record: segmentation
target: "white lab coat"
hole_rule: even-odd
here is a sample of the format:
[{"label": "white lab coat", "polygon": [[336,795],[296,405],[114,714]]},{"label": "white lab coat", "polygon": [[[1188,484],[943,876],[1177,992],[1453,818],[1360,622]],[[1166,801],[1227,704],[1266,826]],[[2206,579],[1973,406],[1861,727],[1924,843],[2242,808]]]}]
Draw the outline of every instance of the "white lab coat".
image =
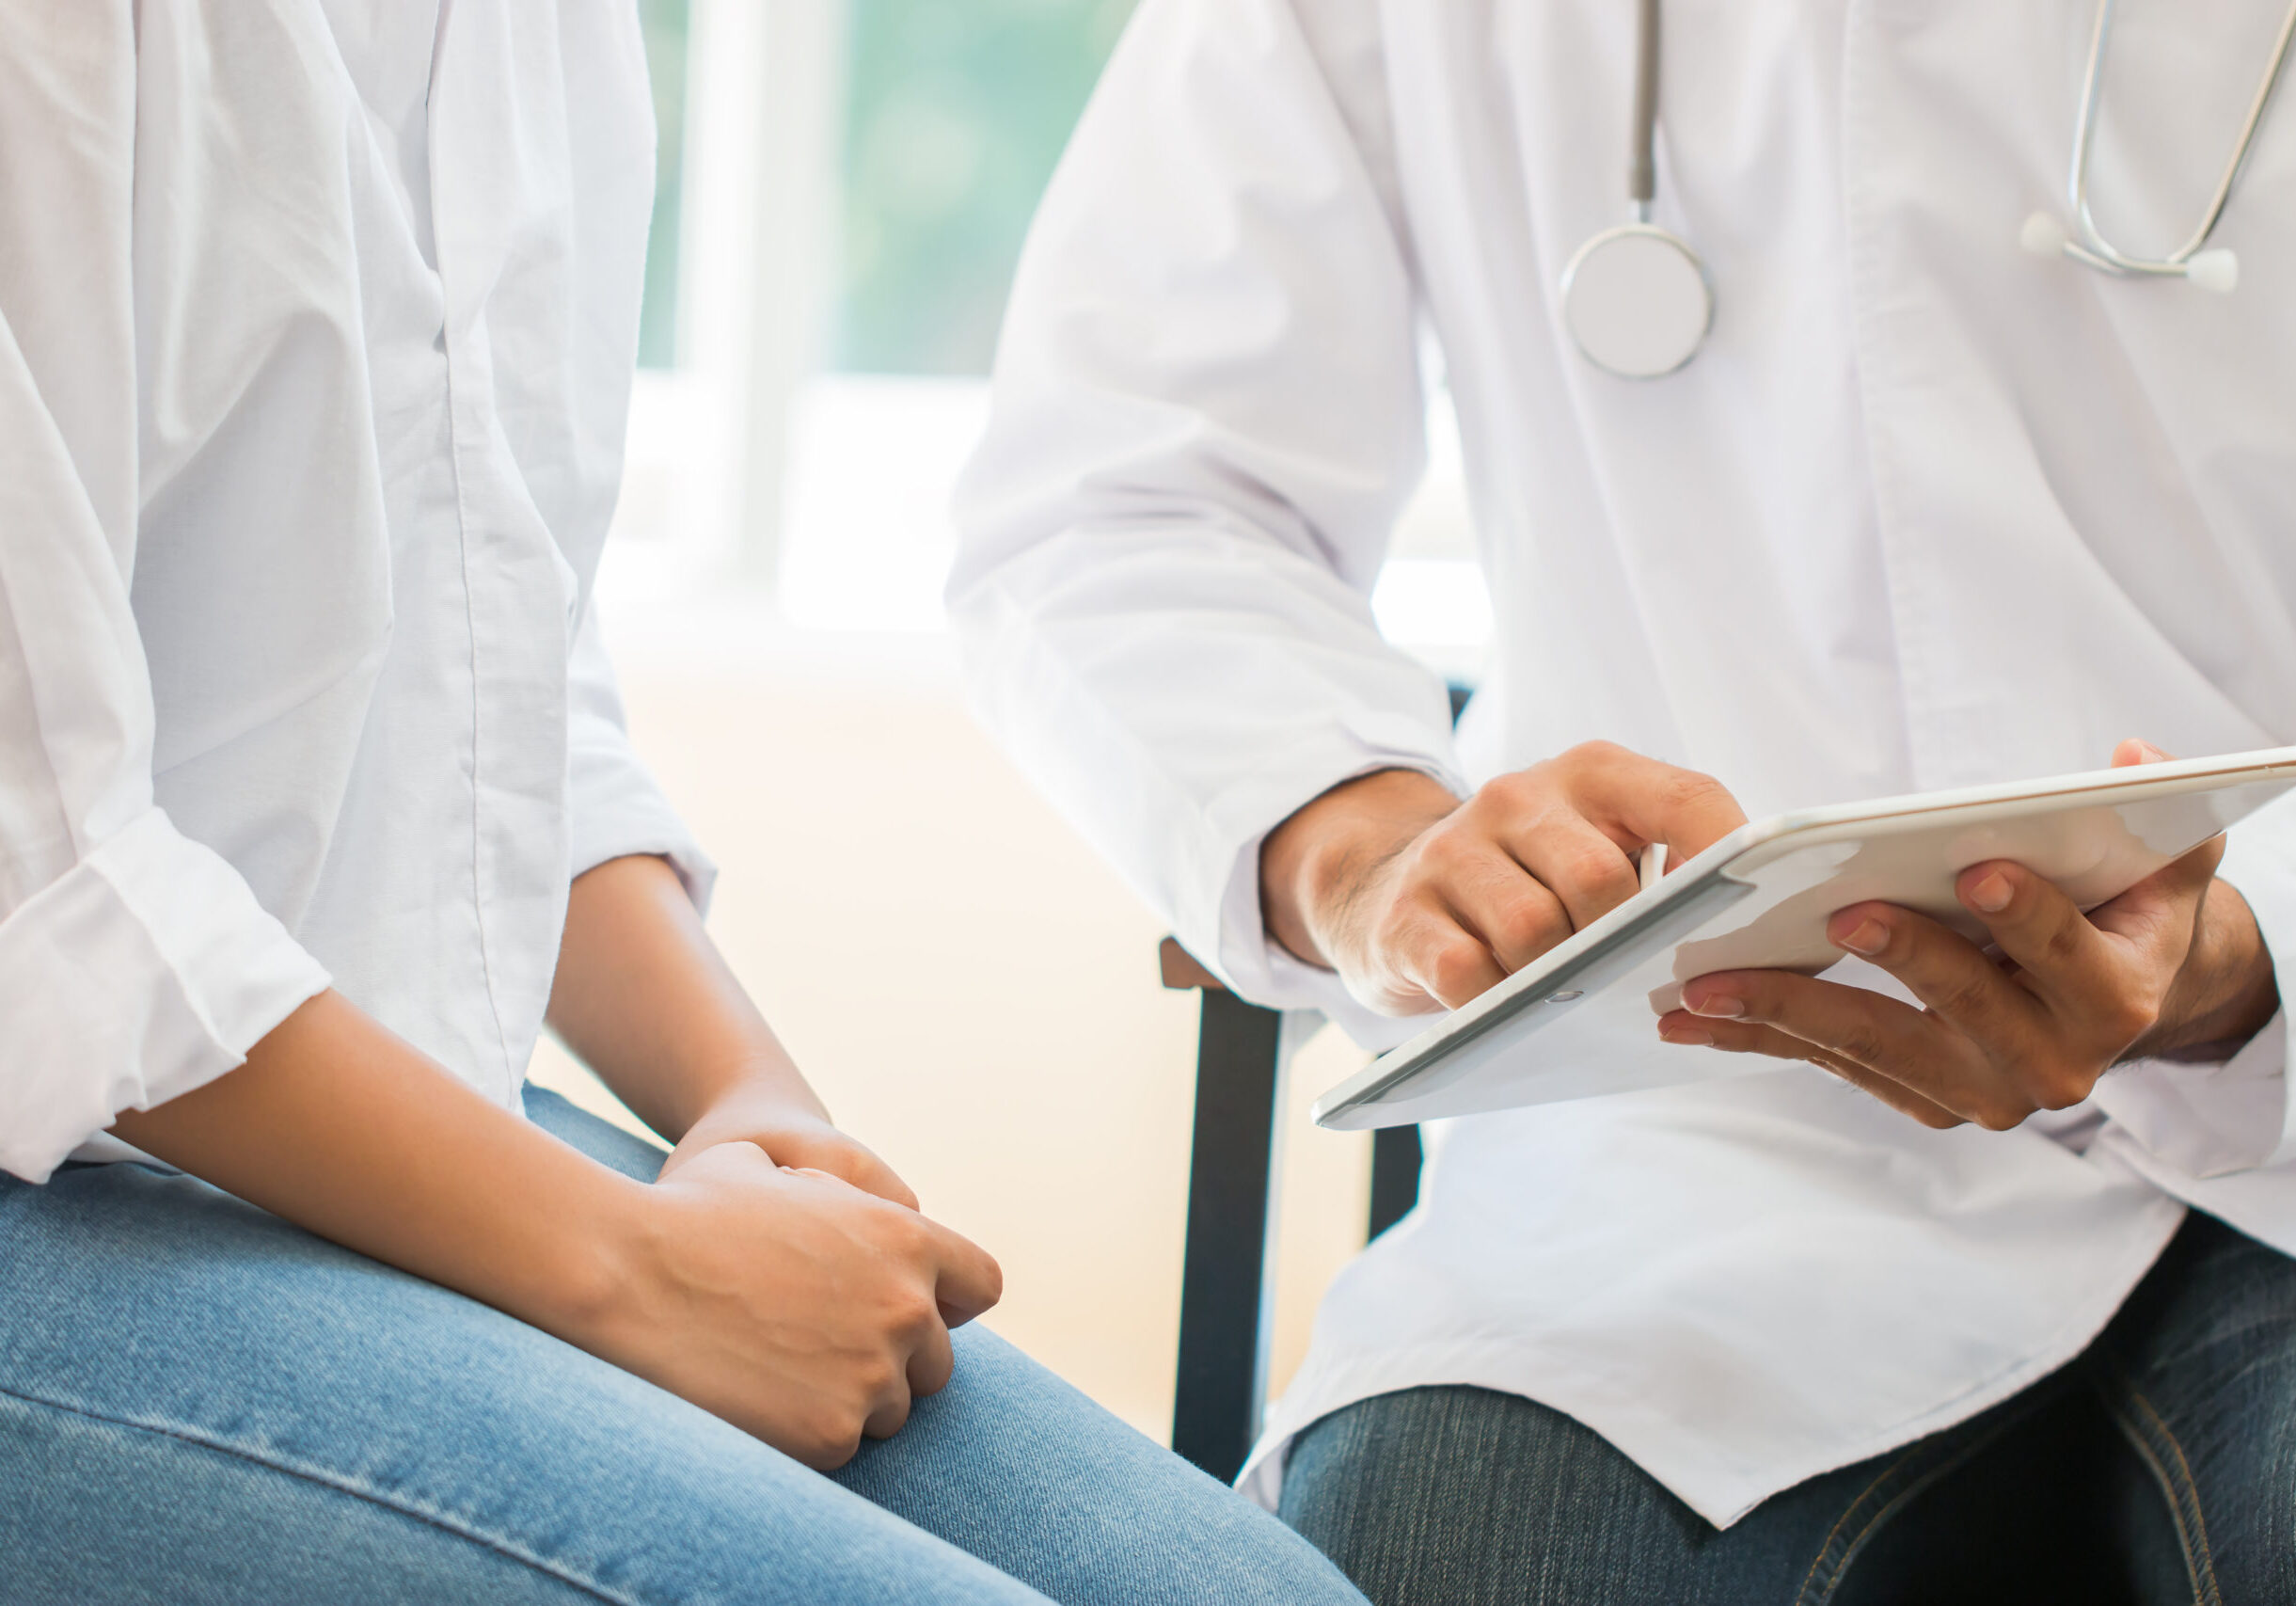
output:
[{"label": "white lab coat", "polygon": [[630,751],[587,598],[617,487],[652,181],[652,117],[636,17],[625,0],[502,7],[355,0],[0,0],[0,1168],[37,1182],[63,1159],[133,1153],[98,1134],[121,1108],[151,1106],[223,1073],[291,1010],[329,983],[496,1100],[514,1108],[548,993],[571,875],[623,852],[671,854],[699,896],[709,870]]},{"label": "white lab coat", "polygon": [[[1581,0],[1145,0],[1054,183],[1025,255],[999,360],[993,424],[958,500],[963,548],[950,585],[981,708],[1019,759],[1200,956],[1254,1000],[1330,1010],[1371,1042],[1397,1035],[1264,939],[1254,867],[1263,834],[1321,789],[1378,766],[1417,766],[1461,787],[1598,736],[1715,773],[1751,812],[2095,767],[2129,734],[2192,755],[2296,739],[2296,107],[2270,121],[2219,235],[2241,259],[2238,294],[2114,279],[2018,247],[2026,215],[2060,203],[2091,0],[1668,4],[1657,220],[1692,239],[1711,266],[1719,310],[1705,351],[1667,380],[1616,381],[1577,359],[1559,324],[1555,284],[1576,246],[1623,215],[1635,8]],[[2228,1066],[2125,1069],[2082,1109],[2007,1134],[1925,1131],[1812,1070],[1444,1123],[1434,1131],[1419,1210],[1340,1276],[1244,1482],[1272,1500],[1288,1435],[1349,1401],[1419,1383],[1471,1383],[1533,1396],[1587,1422],[1718,1524],[1797,1481],[1941,1428],[2019,1391],[2085,1346],[2193,1203],[2296,1252],[2296,1171],[2278,1020]],[[2176,7],[2124,7],[2097,171],[2099,219],[2129,246],[2164,249],[2189,231],[2223,163],[2282,7],[2247,0],[2194,23]],[[1421,331],[1438,342],[1460,419],[1497,640],[1491,676],[1452,749],[1440,686],[1378,637],[1366,599],[1422,458]],[[2241,827],[2225,864],[2278,956],[2296,953],[2296,809]]]}]

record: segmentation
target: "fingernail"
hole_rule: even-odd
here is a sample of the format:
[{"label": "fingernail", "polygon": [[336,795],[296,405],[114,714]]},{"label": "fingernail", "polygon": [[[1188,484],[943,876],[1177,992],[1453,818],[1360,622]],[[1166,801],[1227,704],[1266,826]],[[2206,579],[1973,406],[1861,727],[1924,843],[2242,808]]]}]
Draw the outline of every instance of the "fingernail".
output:
[{"label": "fingernail", "polygon": [[1677,1026],[1661,1029],[1662,1040],[1669,1043],[1686,1046],[1714,1046],[1715,1040],[1712,1034],[1693,1027]]},{"label": "fingernail", "polygon": [[1742,1017],[1747,1010],[1743,1000],[1725,994],[1714,994],[1697,1002],[1686,1002],[1693,1013],[1712,1018],[1735,1019]]},{"label": "fingernail", "polygon": [[1878,954],[1887,946],[1889,936],[1887,929],[1879,922],[1869,918],[1861,922],[1850,932],[1841,940],[1841,946],[1856,953],[1869,956]]},{"label": "fingernail", "polygon": [[2168,755],[2161,750],[2147,742],[2140,739],[2139,745],[2142,753],[2142,762],[2150,763],[2165,761]]},{"label": "fingernail", "polygon": [[1985,914],[1997,913],[2006,908],[2012,898],[2012,889],[2005,878],[1998,872],[1991,872],[1971,886],[1969,899],[1974,907]]}]

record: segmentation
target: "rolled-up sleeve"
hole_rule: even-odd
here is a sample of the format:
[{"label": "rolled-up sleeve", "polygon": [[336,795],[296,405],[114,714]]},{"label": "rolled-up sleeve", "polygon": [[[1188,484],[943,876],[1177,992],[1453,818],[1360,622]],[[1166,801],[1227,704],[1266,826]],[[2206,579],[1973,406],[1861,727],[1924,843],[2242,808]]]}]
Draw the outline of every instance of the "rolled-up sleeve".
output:
[{"label": "rolled-up sleeve", "polygon": [[2098,1104],[2114,1121],[2106,1140],[2124,1161],[2169,1190],[2267,1241],[2296,1253],[2296,1216],[2288,1208],[2288,1178],[2296,1172],[2296,1102],[2289,1095],[2291,1014],[2287,1003],[2296,978],[2296,796],[2281,800],[2231,829],[2219,876],[2247,901],[2276,969],[2283,1007],[2258,1033],[2223,1063],[2139,1062],[2109,1076],[2098,1089]]},{"label": "rolled-up sleeve", "polygon": [[1360,1017],[1331,976],[1294,962],[1264,935],[1256,871],[1260,842],[1289,814],[1332,786],[1380,768],[1417,768],[1458,788],[1444,687],[1379,635],[1369,603],[1395,518],[1424,468],[1424,417],[1413,277],[1381,151],[1375,8],[1350,1],[1319,7],[1313,34],[1288,0],[1146,0],[1120,45],[1052,186],[1026,247],[998,357],[990,430],[958,493],[959,552],[948,593],[979,711],[1021,766],[1210,966],[1246,997]]},{"label": "rolled-up sleeve", "polygon": [[328,983],[326,975],[218,854],[180,834],[152,802],[153,701],[129,592],[135,555],[137,408],[129,223],[135,114],[133,8],[118,0],[82,7],[7,6],[0,27],[0,1169],[37,1182],[123,1110],[159,1105],[238,1066],[252,1043]]},{"label": "rolled-up sleeve", "polygon": [[2233,827],[2217,877],[2247,899],[2280,979],[2280,1011],[2222,1065],[2140,1061],[2098,1082],[2097,1104],[2114,1121],[2098,1139],[2103,1151],[2159,1187],[2287,1253],[2296,1254],[2296,1211],[2289,1210],[2289,1179],[2296,1174],[2296,1098],[2289,1098],[2289,991],[2296,986],[2296,797],[2287,797]]},{"label": "rolled-up sleeve", "polygon": [[612,859],[635,855],[659,855],[674,867],[697,909],[706,914],[717,872],[631,745],[618,684],[600,632],[594,602],[588,609],[574,643],[569,679],[568,803],[571,819],[572,874],[576,876]]}]

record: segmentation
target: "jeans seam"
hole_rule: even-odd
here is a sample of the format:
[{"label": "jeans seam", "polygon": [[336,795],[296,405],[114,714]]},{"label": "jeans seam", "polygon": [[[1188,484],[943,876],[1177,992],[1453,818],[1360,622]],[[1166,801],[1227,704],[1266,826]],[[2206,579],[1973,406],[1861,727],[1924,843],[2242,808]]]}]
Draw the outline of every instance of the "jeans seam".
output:
[{"label": "jeans seam", "polygon": [[[1857,1495],[1844,1510],[1821,1545],[1796,1598],[1797,1601],[1808,1599],[1811,1589],[1843,1529],[1867,1499],[1887,1483],[1920,1454],[1918,1447],[1908,1450],[1876,1475],[1873,1482]],[[1870,1519],[1845,1553],[1853,1553],[1873,1524]],[[1876,1520],[1890,1510],[1892,1503],[1886,1501],[1873,1520]]]},{"label": "jeans seam", "polygon": [[[2165,1499],[2184,1559],[2195,1606],[2221,1606],[2221,1589],[2216,1579],[2198,1487],[2179,1440],[2153,1403],[2117,1365],[2107,1361],[2114,1381],[2126,1396],[2127,1406],[2114,1391],[2098,1387],[2118,1430],[2141,1457]],[[2173,1468],[2161,1456],[2162,1444],[2174,1458]],[[2142,1412],[2144,1421],[2136,1420],[2128,1405]]]},{"label": "jeans seam", "polygon": [[1822,1544],[1795,1598],[1797,1603],[1828,1601],[1846,1575],[1847,1567],[1871,1534],[1911,1500],[1924,1492],[1940,1479],[2000,1439],[2032,1413],[2032,1407],[2004,1417],[1986,1432],[1973,1436],[1885,1499],[1842,1550],[1820,1594],[1813,1598],[1811,1591],[1843,1531],[1862,1504],[1923,1454],[1924,1446],[1918,1443],[1885,1469],[1847,1505]]},{"label": "jeans seam", "polygon": [[26,1405],[179,1442],[224,1455],[399,1515],[476,1546],[613,1606],[644,1606],[637,1598],[608,1590],[605,1586],[516,1548],[503,1538],[473,1530],[448,1518],[361,1487],[342,1478],[294,1466],[193,1432],[150,1424],[44,1398],[0,1384],[0,1397],[13,1398]]}]

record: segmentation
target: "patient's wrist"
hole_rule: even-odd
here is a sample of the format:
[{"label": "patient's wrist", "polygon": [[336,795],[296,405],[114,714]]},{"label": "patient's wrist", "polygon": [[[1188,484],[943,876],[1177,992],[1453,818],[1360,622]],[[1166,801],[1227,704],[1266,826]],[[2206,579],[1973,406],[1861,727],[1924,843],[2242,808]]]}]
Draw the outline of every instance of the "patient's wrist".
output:
[{"label": "patient's wrist", "polygon": [[672,1143],[681,1143],[704,1128],[722,1126],[730,1121],[808,1117],[824,1121],[830,1119],[820,1100],[788,1055],[768,1033],[760,1040],[720,1042],[680,1057],[667,1073],[650,1081],[655,1109],[649,1120]]},{"label": "patient's wrist", "polygon": [[649,1217],[648,1186],[599,1165],[574,1206],[573,1219],[558,1223],[544,1261],[519,1279],[508,1297],[490,1300],[535,1326],[594,1352],[601,1336],[614,1330],[623,1317],[653,1229]]},{"label": "patient's wrist", "polygon": [[768,1128],[808,1123],[830,1124],[830,1117],[818,1096],[785,1055],[757,1057],[724,1067],[708,1080],[708,1090],[686,1132],[678,1136],[681,1141],[717,1130],[735,1128]]}]

